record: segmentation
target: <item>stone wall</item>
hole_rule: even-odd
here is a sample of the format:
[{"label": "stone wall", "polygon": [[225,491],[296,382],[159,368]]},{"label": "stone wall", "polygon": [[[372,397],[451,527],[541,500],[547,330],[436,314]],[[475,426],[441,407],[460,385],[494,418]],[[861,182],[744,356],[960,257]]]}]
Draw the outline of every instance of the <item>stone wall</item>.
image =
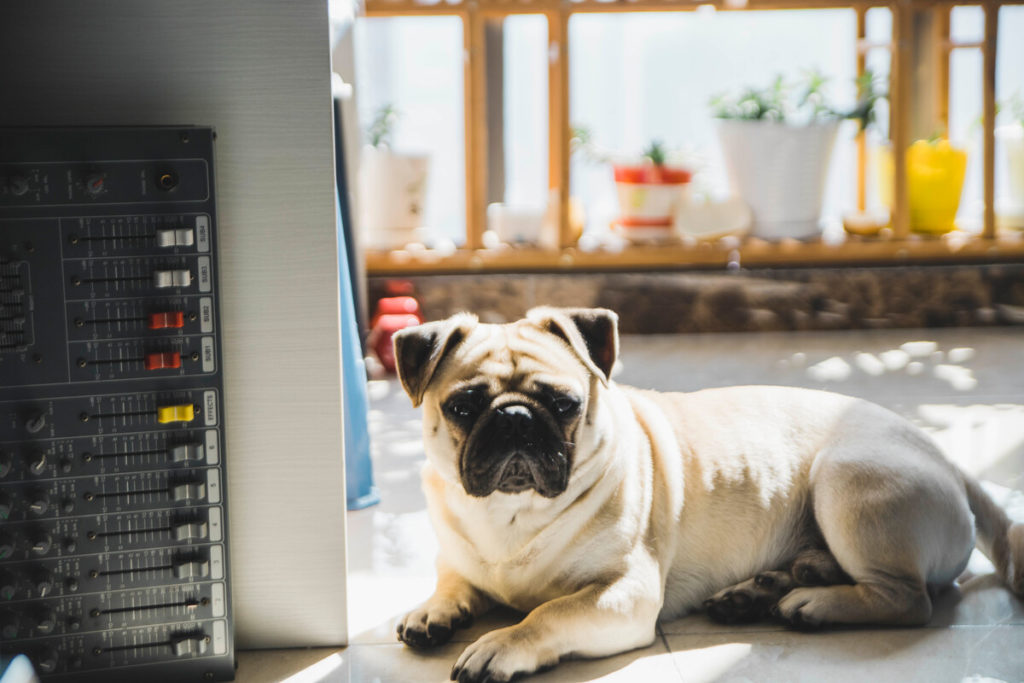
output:
[{"label": "stone wall", "polygon": [[533,305],[602,306],[618,312],[623,333],[722,332],[1004,325],[1024,325],[1024,263],[977,266],[934,266],[855,268],[762,269],[733,272],[518,274],[470,274],[371,278],[369,285],[370,308],[398,282],[412,289],[428,319],[442,318],[459,311],[474,311],[484,322],[502,322],[517,319]]}]

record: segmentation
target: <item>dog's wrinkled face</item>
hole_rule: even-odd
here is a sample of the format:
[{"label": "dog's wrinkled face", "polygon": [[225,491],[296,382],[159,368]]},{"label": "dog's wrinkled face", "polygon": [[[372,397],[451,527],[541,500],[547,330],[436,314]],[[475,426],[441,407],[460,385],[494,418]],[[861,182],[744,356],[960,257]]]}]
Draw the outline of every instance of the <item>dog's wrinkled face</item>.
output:
[{"label": "dog's wrinkled face", "polygon": [[573,434],[587,396],[586,375],[577,378],[553,372],[553,362],[564,361],[565,367],[582,366],[568,353],[544,353],[545,347],[531,343],[526,330],[522,327],[502,330],[504,348],[496,347],[484,358],[477,359],[470,346],[465,354],[454,354],[448,376],[457,379],[438,399],[440,418],[456,452],[459,478],[468,494],[484,497],[496,490],[514,494],[531,488],[547,498],[556,496],[566,489],[573,458]]},{"label": "dog's wrinkled face", "polygon": [[[572,318],[552,309],[544,309],[550,316],[535,315],[508,325],[480,325],[470,316],[461,316],[402,332],[395,340],[401,380],[415,403],[424,405],[424,431],[428,455],[443,477],[458,480],[469,495],[483,497],[496,493],[515,494],[530,490],[550,499],[566,491],[573,467],[577,431],[585,418],[593,381],[607,381],[607,369],[596,368],[589,345]],[[617,342],[613,320],[601,333],[613,345]],[[614,362],[614,346],[609,357]]]}]

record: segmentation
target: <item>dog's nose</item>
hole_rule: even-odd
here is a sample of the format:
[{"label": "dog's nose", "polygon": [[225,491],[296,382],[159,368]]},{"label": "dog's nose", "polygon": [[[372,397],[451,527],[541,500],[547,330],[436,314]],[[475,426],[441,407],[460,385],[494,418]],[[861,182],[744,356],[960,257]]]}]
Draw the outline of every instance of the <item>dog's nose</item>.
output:
[{"label": "dog's nose", "polygon": [[533,413],[525,406],[518,403],[500,407],[497,411],[499,429],[505,437],[519,436],[524,437],[529,436],[533,430]]}]

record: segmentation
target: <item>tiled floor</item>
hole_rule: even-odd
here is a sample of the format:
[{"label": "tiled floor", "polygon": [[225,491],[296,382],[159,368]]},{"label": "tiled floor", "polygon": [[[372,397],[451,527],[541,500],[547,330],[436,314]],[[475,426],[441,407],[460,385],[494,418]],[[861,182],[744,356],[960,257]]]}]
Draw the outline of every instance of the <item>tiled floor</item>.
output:
[{"label": "tiled floor", "polygon": [[[722,335],[624,338],[619,382],[652,388],[687,390],[732,384],[765,383],[825,388],[868,398],[900,412],[933,434],[954,461],[989,483],[1018,519],[1024,514],[1024,331],[1012,329],[954,329],[942,330]],[[553,671],[530,679],[538,681],[930,681],[1024,681],[1024,605],[997,583],[985,558],[976,552],[970,567],[975,576],[939,598],[931,625],[920,629],[846,629],[814,634],[795,633],[767,623],[743,628],[719,626],[698,614],[660,625],[660,637],[648,648],[601,660],[565,662]],[[238,679],[244,683],[329,681],[430,683],[444,680],[462,648],[486,630],[513,622],[518,616],[508,611],[491,615],[439,650],[422,655],[397,644],[392,631],[397,618],[431,593],[435,544],[419,487],[418,471],[422,460],[418,416],[394,380],[371,385],[374,467],[384,501],[374,508],[349,514],[349,597],[351,644],[347,649],[243,653]]]}]

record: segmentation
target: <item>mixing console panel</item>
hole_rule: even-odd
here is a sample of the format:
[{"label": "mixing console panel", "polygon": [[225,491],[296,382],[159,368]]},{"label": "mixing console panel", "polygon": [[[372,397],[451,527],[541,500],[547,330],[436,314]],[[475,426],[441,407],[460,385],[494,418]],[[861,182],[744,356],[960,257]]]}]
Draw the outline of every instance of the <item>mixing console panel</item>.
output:
[{"label": "mixing console panel", "polygon": [[234,665],[225,493],[223,395],[212,150],[214,133],[206,127],[0,130],[0,655],[27,654],[44,681],[175,682],[232,680]]}]

